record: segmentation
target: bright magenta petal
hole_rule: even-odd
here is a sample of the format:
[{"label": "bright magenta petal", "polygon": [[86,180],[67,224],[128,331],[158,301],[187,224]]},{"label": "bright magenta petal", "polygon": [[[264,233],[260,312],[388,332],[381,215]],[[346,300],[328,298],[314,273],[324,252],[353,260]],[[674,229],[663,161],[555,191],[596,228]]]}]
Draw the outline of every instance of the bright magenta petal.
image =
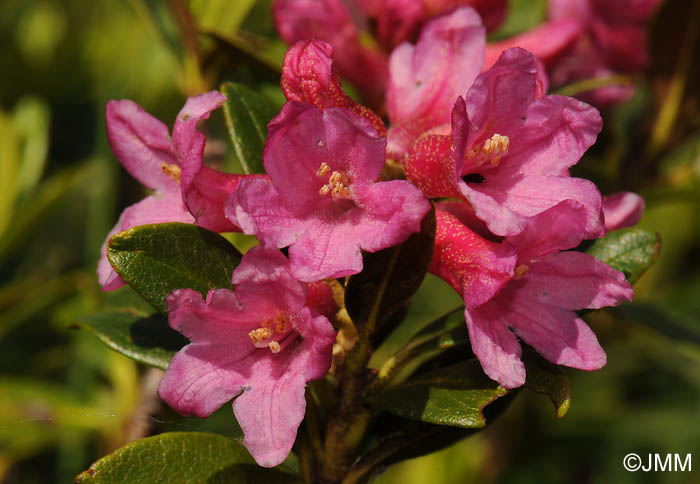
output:
[{"label": "bright magenta petal", "polygon": [[177,190],[177,181],[163,170],[164,165],[177,165],[177,158],[172,148],[168,129],[166,125],[146,112],[135,103],[129,100],[108,101],[106,108],[106,125],[108,138],[113,152],[130,174],[148,188],[159,190],[165,192]]},{"label": "bright magenta petal", "polygon": [[522,301],[512,300],[509,293],[503,292],[494,303],[500,303],[501,316],[520,338],[537,350],[545,358],[554,363],[585,370],[594,370],[602,368],[606,363],[606,356],[595,335],[585,322],[579,318],[571,311],[544,304],[533,298]]},{"label": "bright magenta petal", "polygon": [[526,378],[525,368],[521,360],[522,349],[515,336],[508,328],[508,322],[504,317],[502,308],[494,302],[489,302],[475,309],[465,309],[465,318],[473,351],[487,376],[506,388],[515,388],[523,385]]},{"label": "bright magenta petal", "polygon": [[98,263],[98,281],[105,291],[115,290],[124,285],[124,281],[116,273],[111,266],[107,258],[107,243],[111,237],[117,233],[127,230],[135,226],[154,223],[178,222],[187,223],[194,223],[194,219],[180,199],[179,193],[175,192],[162,197],[152,195],[125,209],[114,227],[109,233],[101,249],[101,257]]},{"label": "bright magenta petal", "polygon": [[645,205],[644,199],[636,193],[630,192],[621,192],[610,196],[603,197],[602,204],[605,220],[605,230],[609,231],[636,225],[642,217],[644,211]]},{"label": "bright magenta petal", "polygon": [[606,264],[584,253],[567,251],[550,255],[532,264],[526,274],[522,277],[523,285],[519,290],[529,298],[534,298],[543,303],[565,309],[576,310],[587,308],[592,309],[618,305],[624,301],[631,301],[633,297],[633,289],[622,273],[613,269]]},{"label": "bright magenta petal", "polygon": [[570,97],[551,95],[535,101],[527,107],[525,123],[511,141],[507,158],[503,163],[503,169],[527,175],[561,175],[580,160],[583,155],[595,142],[598,134],[602,128],[602,119],[597,109],[587,104]]},{"label": "bright magenta petal", "polygon": [[452,214],[438,209],[437,214],[437,229],[434,253],[429,271],[446,281],[464,298],[466,309],[475,308],[485,303],[495,295],[512,277],[516,260],[516,253],[508,243],[500,244],[484,239],[465,226]]}]

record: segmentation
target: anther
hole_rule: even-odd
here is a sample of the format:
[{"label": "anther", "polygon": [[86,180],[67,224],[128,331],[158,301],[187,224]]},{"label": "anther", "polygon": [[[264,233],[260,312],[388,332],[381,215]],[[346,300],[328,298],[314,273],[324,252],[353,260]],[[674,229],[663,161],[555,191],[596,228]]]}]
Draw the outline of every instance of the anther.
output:
[{"label": "anther", "polygon": [[181,168],[176,165],[163,162],[161,165],[162,172],[171,177],[176,180],[174,181],[180,182]]},{"label": "anther", "polygon": [[529,266],[522,264],[515,269],[515,278],[519,278],[523,276],[528,272],[529,268]]},{"label": "anther", "polygon": [[329,165],[327,163],[323,162],[322,163],[320,167],[317,172],[318,176],[325,176],[331,169]]},{"label": "anther", "polygon": [[274,330],[267,328],[258,328],[248,333],[248,335],[254,343],[262,343],[266,339],[270,338],[274,334]]},{"label": "anther", "polygon": [[268,344],[268,346],[269,348],[272,353],[276,353],[280,352],[281,348],[279,343],[277,341],[273,341]]}]

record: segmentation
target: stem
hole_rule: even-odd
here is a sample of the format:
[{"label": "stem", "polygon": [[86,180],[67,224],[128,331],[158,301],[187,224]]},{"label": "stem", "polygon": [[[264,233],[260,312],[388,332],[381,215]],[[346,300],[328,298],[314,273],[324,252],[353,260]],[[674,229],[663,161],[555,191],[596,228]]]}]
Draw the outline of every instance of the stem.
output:
[{"label": "stem", "polygon": [[344,478],[356,456],[371,417],[370,408],[365,404],[366,390],[373,376],[367,367],[372,351],[372,337],[376,328],[381,304],[389,282],[391,273],[397,262],[401,248],[397,247],[394,251],[388,264],[386,272],[380,284],[367,320],[362,325],[358,325],[358,337],[356,342],[347,354],[341,354],[336,367],[336,373],[339,379],[341,393],[337,412],[329,419],[326,432],[325,449],[319,481],[323,483],[338,483]]},{"label": "stem", "polygon": [[185,53],[183,63],[185,82],[184,88],[187,93],[194,95],[207,89],[201,74],[201,63],[197,33],[197,26],[187,5],[181,0],[169,0],[169,5],[178,26],[182,39]]},{"label": "stem", "polygon": [[632,84],[631,78],[626,75],[612,75],[604,77],[585,79],[562,87],[555,91],[555,94],[567,96],[574,96],[584,92],[611,86],[628,86]]}]

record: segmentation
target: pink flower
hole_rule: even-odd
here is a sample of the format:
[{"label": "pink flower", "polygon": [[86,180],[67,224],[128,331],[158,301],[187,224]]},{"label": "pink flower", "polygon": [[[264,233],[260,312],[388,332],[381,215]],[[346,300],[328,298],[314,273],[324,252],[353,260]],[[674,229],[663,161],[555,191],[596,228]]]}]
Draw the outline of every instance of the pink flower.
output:
[{"label": "pink flower", "polygon": [[538,214],[567,199],[577,200],[584,205],[587,214],[586,238],[601,236],[604,232],[600,193],[590,181],[569,176],[568,171],[594,142],[603,122],[596,109],[572,98],[551,95],[543,97],[538,81],[538,69],[534,56],[519,48],[506,50],[493,67],[478,77],[468,92],[466,102],[459,98],[453,111],[451,136],[436,134],[423,135],[412,147],[405,162],[406,176],[429,197],[456,197],[470,202],[478,218],[484,221],[492,233],[500,236],[515,235],[524,229],[527,218]]},{"label": "pink flower", "polygon": [[129,173],[146,187],[155,191],[152,195],[124,210],[117,223],[110,232],[101,250],[101,258],[98,264],[98,279],[104,290],[115,290],[125,283],[114,271],[107,260],[107,242],[112,235],[138,225],[153,223],[173,222],[194,223],[214,231],[238,231],[237,227],[223,216],[223,202],[230,192],[234,190],[242,176],[220,173],[203,165],[203,152],[206,138],[196,127],[199,121],[207,119],[212,111],[223,104],[225,97],[216,90],[189,99],[176,118],[171,141],[167,126],[143,110],[140,106],[129,100],[108,101],[106,111],[107,133],[112,151]]},{"label": "pink flower", "polygon": [[344,91],[333,60],[333,49],[331,45],[321,40],[299,41],[289,48],[285,56],[282,68],[281,86],[287,100],[312,104],[321,110],[334,107],[346,108],[366,119],[373,125],[379,136],[385,137],[386,131],[384,123],[373,111],[350,98]]},{"label": "pink flower", "polygon": [[281,37],[291,45],[301,40],[321,39],[332,45],[336,52],[336,60],[340,73],[354,84],[371,99],[378,100],[382,98],[386,79],[386,56],[379,48],[364,41],[370,35],[366,32],[365,17],[359,10],[349,11],[342,0],[276,0],[272,7],[274,20]]},{"label": "pink flower", "polygon": [[425,132],[449,124],[451,109],[457,97],[466,92],[481,71],[484,61],[485,31],[478,15],[472,8],[459,8],[451,14],[435,18],[425,26],[416,45],[405,43],[396,48],[391,54],[387,95],[387,110],[391,125],[388,136],[388,157],[401,161],[412,143]]},{"label": "pink flower", "polygon": [[[655,10],[660,0],[551,0],[549,6],[550,18],[554,20],[569,19],[577,21],[583,34],[578,42],[572,55],[564,58],[554,68],[551,75],[554,85],[562,85],[581,79],[608,76],[617,72],[634,73],[643,70],[648,64],[648,57],[645,24]],[[604,106],[625,100],[634,92],[630,86],[611,86],[587,93],[584,97],[594,104]]]},{"label": "pink flower", "polygon": [[620,192],[610,196],[603,197],[602,201],[602,205],[605,221],[605,227],[606,231],[610,231],[636,225],[642,217],[645,206],[644,199],[636,193],[628,192]]},{"label": "pink flower", "polygon": [[277,250],[255,247],[245,255],[233,275],[235,293],[227,289],[211,290],[204,301],[199,293],[190,289],[175,290],[168,298],[169,320],[171,327],[183,333],[191,342],[177,353],[171,362],[158,389],[159,396],[181,414],[207,417],[232,398],[234,413],[245,435],[244,443],[259,465],[270,467],[280,464],[290,452],[305,411],[305,386],[308,381],[321,378],[330,367],[335,332],[327,319],[308,306],[306,285],[292,278],[287,259]]},{"label": "pink flower", "polygon": [[[491,263],[478,265],[472,261],[484,259],[484,246],[489,244],[474,234],[462,236],[462,240],[435,252],[431,271],[447,280],[465,299],[465,317],[473,350],[486,374],[506,388],[520,387],[525,381],[525,368],[521,361],[520,338],[553,363],[586,370],[595,370],[605,365],[606,357],[594,334],[574,311],[586,308],[596,309],[620,304],[623,300],[632,300],[633,290],[622,274],[587,254],[566,250],[579,244],[585,231],[587,212],[581,204],[567,200],[528,220],[526,227],[519,235],[508,237],[501,248],[492,243],[489,256],[502,259],[498,264]],[[507,278],[509,268],[513,267],[513,247],[518,256],[512,276]],[[447,233],[470,233],[464,226],[460,229],[448,228]],[[438,217],[438,234],[445,232],[439,225],[446,222]],[[454,217],[449,223],[458,227],[459,221]],[[444,235],[436,243],[436,247],[444,243]]]},{"label": "pink flower", "polygon": [[270,180],[244,180],[227,202],[225,214],[247,234],[255,234],[264,244],[281,248],[288,246],[292,272],[298,279],[309,282],[357,273],[362,269],[361,249],[372,252],[401,243],[411,234],[419,231],[422,218],[429,210],[430,204],[414,186],[403,180],[376,183],[385,162],[385,139],[377,136],[375,128],[365,119],[344,108],[329,108],[322,111],[309,104],[288,102],[268,127],[268,137],[263,156],[264,165]]}]

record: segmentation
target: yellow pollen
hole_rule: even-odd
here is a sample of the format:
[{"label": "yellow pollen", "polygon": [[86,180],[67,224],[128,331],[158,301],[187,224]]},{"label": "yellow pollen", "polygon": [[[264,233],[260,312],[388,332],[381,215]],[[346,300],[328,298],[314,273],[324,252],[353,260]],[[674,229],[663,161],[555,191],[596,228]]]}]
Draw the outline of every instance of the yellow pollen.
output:
[{"label": "yellow pollen", "polygon": [[176,180],[174,181],[180,182],[181,168],[176,165],[163,162],[161,165],[162,172],[171,177]]},{"label": "yellow pollen", "polygon": [[257,328],[249,333],[248,335],[254,343],[262,343],[266,339],[270,338],[274,334],[274,330],[267,328]]},{"label": "yellow pollen", "polygon": [[491,138],[487,139],[481,147],[470,148],[464,157],[468,159],[483,156],[484,161],[488,160],[491,165],[495,167],[500,163],[502,156],[506,154],[509,148],[509,137],[498,134],[494,134]]},{"label": "yellow pollen", "polygon": [[[351,191],[349,187],[350,183],[350,179],[345,173],[333,170],[328,179],[328,183],[319,189],[319,194],[324,196],[330,194],[332,199],[341,198],[351,198]],[[323,162],[316,174],[323,177],[327,175],[331,170],[330,166],[324,162]]]},{"label": "yellow pollen", "polygon": [[276,353],[280,352],[281,348],[279,343],[276,341],[271,341],[268,346],[270,350],[272,353]]},{"label": "yellow pollen", "polygon": [[515,278],[518,278],[523,276],[528,272],[529,268],[529,266],[522,264],[515,269]]}]

